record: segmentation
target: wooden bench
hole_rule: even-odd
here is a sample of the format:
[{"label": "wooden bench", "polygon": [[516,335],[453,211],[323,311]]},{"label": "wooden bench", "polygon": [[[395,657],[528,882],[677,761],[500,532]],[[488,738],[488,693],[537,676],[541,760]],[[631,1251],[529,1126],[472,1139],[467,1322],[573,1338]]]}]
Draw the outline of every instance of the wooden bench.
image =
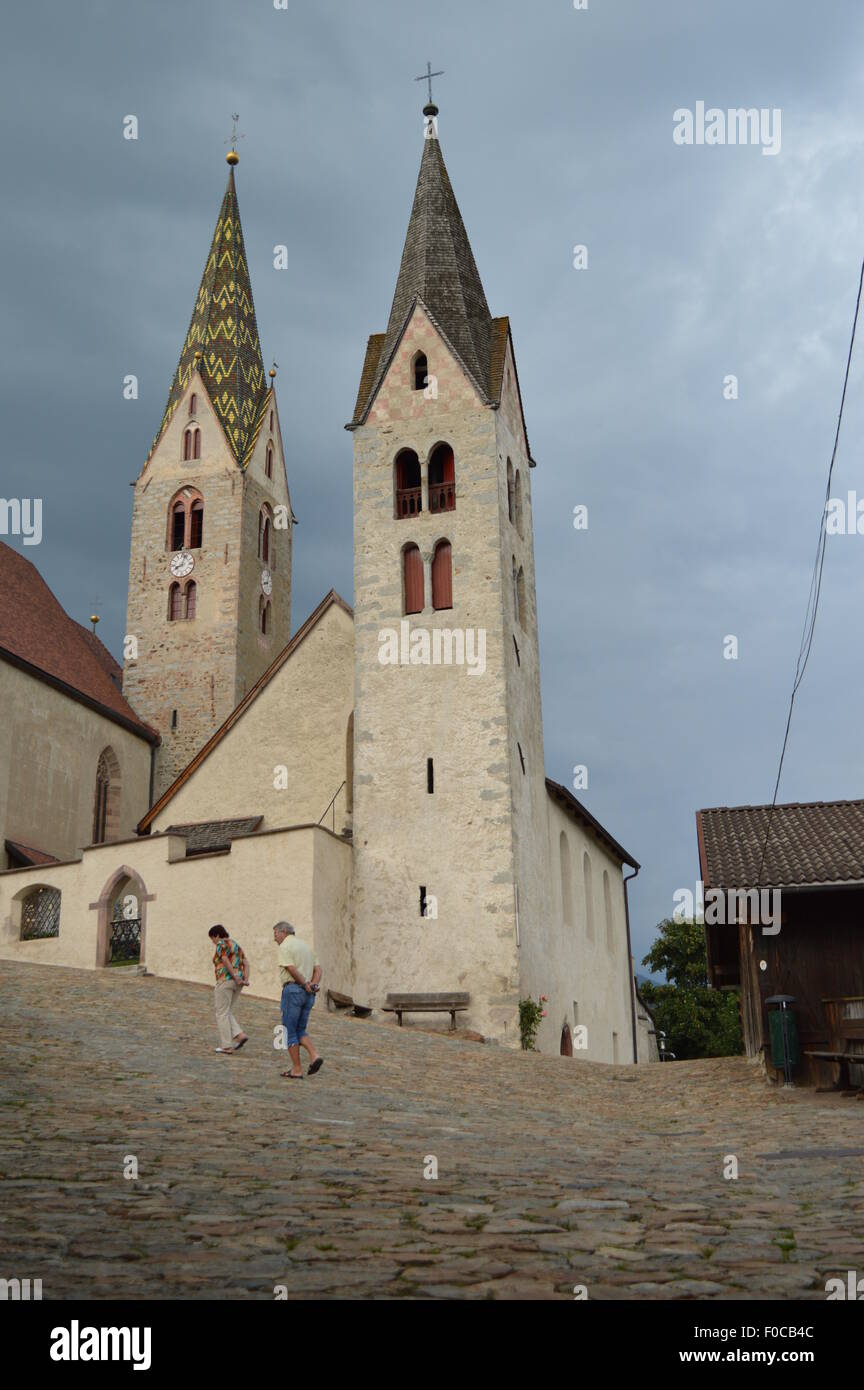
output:
[{"label": "wooden bench", "polygon": [[450,1031],[456,1030],[455,1016],[457,1012],[466,1011],[469,1006],[471,996],[467,993],[452,992],[454,993],[391,993],[387,995],[387,1003],[383,1011],[397,1013],[399,1026],[402,1026],[403,1013],[430,1012],[448,1012],[451,1018]]},{"label": "wooden bench", "polygon": [[850,1091],[860,1089],[851,1084],[849,1073],[849,1063],[861,1065],[864,1061],[864,1056],[860,1053],[840,1051],[818,1051],[806,1050],[804,1055],[822,1061],[838,1062],[840,1070],[836,1090],[843,1091]]}]

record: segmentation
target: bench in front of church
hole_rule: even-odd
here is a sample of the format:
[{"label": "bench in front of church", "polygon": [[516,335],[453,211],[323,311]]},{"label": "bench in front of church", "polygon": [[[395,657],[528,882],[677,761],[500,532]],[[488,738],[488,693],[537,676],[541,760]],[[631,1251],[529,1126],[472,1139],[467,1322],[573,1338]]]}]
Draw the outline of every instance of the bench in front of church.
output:
[{"label": "bench in front of church", "polygon": [[403,1013],[430,1012],[446,1012],[450,1014],[451,1024],[451,1031],[456,1030],[455,1016],[457,1012],[467,1011],[471,999],[469,993],[455,992],[453,993],[389,993],[383,1012],[396,1012],[400,1027],[403,1021]]}]

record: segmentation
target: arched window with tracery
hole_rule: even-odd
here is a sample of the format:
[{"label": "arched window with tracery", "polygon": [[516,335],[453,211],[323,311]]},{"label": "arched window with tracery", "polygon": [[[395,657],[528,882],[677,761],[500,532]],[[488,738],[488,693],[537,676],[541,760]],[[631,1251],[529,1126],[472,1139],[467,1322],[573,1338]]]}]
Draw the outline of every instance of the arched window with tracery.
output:
[{"label": "arched window with tracery", "polygon": [[396,507],[395,512],[397,519],[417,515],[422,511],[422,486],[420,462],[416,452],[407,449],[400,452],[396,459],[395,466]]},{"label": "arched window with tracery", "polygon": [[100,844],[117,837],[118,829],[118,803],[120,791],[120,769],[117,757],[113,749],[109,746],[101,751],[97,761],[95,783],[92,840],[92,844]]},{"label": "arched window with tracery", "polygon": [[187,584],[184,593],[184,617],[188,620],[192,620],[196,618],[197,598],[197,585],[195,581],[190,580]]},{"label": "arched window with tracery", "polygon": [[428,477],[429,481],[429,511],[435,513],[455,510],[455,463],[453,450],[449,444],[443,443],[437,446],[430,457]]},{"label": "arched window with tracery", "polygon": [[432,582],[432,605],[435,610],[451,609],[453,605],[452,564],[452,549],[449,540],[442,540],[437,543],[433,554],[431,578]]},{"label": "arched window with tracery", "polygon": [[190,426],[184,432],[183,436],[182,457],[183,461],[188,461],[192,459],[199,459],[201,456],[201,430],[196,426]]},{"label": "arched window with tracery", "polygon": [[203,541],[203,520],[204,508],[203,501],[199,498],[192,502],[189,512],[189,537],[188,544],[191,549],[201,548]]},{"label": "arched window with tracery", "polygon": [[418,546],[412,543],[406,546],[403,551],[404,611],[406,615],[422,612],[425,605],[425,591],[423,562]]},{"label": "arched window with tracery", "polygon": [[180,619],[182,615],[182,592],[179,582],[173,582],[169,588],[169,594],[168,615],[169,621],[176,621]]}]

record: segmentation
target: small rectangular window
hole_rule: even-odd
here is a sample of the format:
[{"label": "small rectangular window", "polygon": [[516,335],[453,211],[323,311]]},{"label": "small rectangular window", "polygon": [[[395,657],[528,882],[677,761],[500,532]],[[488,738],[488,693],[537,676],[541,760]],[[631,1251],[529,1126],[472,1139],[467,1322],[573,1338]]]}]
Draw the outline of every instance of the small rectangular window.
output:
[{"label": "small rectangular window", "polygon": [[171,717],[171,726],[172,730],[178,728],[178,713],[177,709],[173,709]]},{"label": "small rectangular window", "polygon": [[419,889],[420,899],[420,914],[422,918],[426,916],[427,903],[426,888],[426,885],[421,885]]},{"label": "small rectangular window", "polygon": [[427,791],[430,795],[434,793],[434,767],[433,760],[431,757],[427,759]]}]

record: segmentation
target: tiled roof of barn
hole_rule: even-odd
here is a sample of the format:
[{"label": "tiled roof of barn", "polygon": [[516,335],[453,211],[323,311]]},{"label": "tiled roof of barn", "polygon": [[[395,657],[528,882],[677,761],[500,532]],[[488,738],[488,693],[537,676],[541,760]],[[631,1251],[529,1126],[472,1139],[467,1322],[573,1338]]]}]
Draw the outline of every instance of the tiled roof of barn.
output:
[{"label": "tiled roof of barn", "polygon": [[[864,881],[864,800],[844,801],[780,804],[772,812],[769,805],[709,808],[696,812],[703,882],[709,888],[801,887]],[[770,832],[760,880],[758,871],[770,815]]]},{"label": "tiled roof of barn", "polygon": [[152,742],[158,742],[158,733],[139,718],[120,692],[112,676],[113,659],[103,646],[67,614],[33,564],[5,543],[0,542],[0,655],[86,704]]},{"label": "tiled roof of barn", "polygon": [[232,166],[180,358],[171,385],[168,400],[151,452],[158,442],[184,394],[196,365],[236,460],[244,463],[257,424],[259,429],[264,399],[268,389],[261,353],[256,317]]}]

